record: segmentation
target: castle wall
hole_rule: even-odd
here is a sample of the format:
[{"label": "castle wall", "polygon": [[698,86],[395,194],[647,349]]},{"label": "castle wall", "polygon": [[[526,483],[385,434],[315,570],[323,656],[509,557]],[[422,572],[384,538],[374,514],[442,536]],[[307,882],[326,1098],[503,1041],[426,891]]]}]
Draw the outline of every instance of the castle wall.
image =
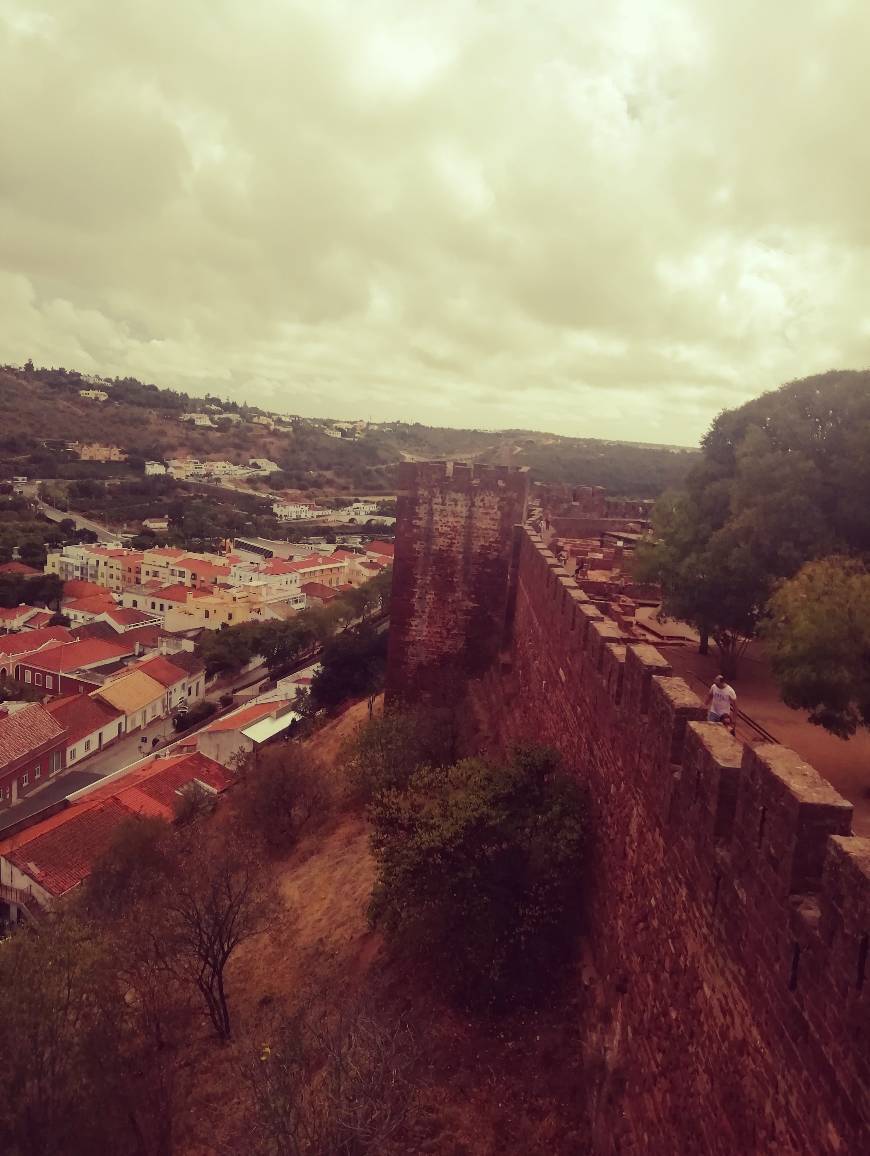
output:
[{"label": "castle wall", "polygon": [[501,643],[507,614],[515,527],[525,518],[528,484],[526,471],[501,467],[479,468],[453,462],[406,463],[400,476],[391,604],[390,645],[386,693],[389,702],[402,698],[433,699],[440,705],[463,697],[468,679],[482,675],[494,658]]},{"label": "castle wall", "polygon": [[[593,845],[589,870],[589,939],[603,978],[609,1023],[606,1092],[594,1133],[601,1153],[646,1156],[697,1153],[712,1156],[844,1156],[866,1150],[870,1124],[870,841],[850,836],[851,806],[793,752],[772,743],[749,748],[706,720],[701,702],[651,645],[627,643],[617,623],[602,616],[534,534],[524,529],[518,538],[509,645],[472,688],[471,703],[482,743],[501,749],[517,739],[551,744],[588,787]],[[432,569],[418,572],[414,605],[424,605]]]}]

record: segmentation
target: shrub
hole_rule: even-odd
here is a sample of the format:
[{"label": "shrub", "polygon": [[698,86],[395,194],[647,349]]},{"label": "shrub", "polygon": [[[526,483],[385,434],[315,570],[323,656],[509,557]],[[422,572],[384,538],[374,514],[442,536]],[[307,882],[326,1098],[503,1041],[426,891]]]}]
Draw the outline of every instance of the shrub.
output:
[{"label": "shrub", "polygon": [[301,828],[317,813],[325,811],[329,800],[329,791],[318,768],[314,767],[300,747],[289,744],[268,749],[261,754],[257,765],[242,768],[243,786],[239,793],[239,809],[243,820],[262,840],[269,849],[275,852],[286,851],[293,845]]},{"label": "shrub", "polygon": [[435,709],[412,711],[390,711],[361,725],[342,753],[346,776],[353,791],[362,801],[368,802],[382,790],[405,790],[414,772],[421,766],[442,766],[455,762],[455,724],[452,711]]},{"label": "shrub", "polygon": [[384,791],[375,796],[371,809],[377,878],[369,914],[394,940],[433,963],[442,980],[464,1001],[476,1007],[497,1006],[515,994],[538,992],[568,955],[579,922],[584,843],[585,809],[578,783],[561,771],[551,751],[518,748],[507,763],[499,764],[473,758],[446,768],[421,768],[411,776],[407,791]]}]

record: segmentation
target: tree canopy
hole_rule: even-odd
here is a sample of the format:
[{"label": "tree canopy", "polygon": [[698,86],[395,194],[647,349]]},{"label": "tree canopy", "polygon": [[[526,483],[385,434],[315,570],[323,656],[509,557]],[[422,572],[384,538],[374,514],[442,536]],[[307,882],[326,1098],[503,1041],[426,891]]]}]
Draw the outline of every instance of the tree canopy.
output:
[{"label": "tree canopy", "polygon": [[702,460],[692,470],[681,493],[665,495],[654,512],[655,542],[638,550],[637,575],[661,582],[666,611],[696,626],[704,640],[709,634],[721,651],[726,672],[732,673],[745,639],[754,635],[776,583],[793,576],[803,563],[835,553],[857,555],[870,549],[870,510],[862,496],[870,484],[870,373],[836,372],[796,381],[717,417],[702,441]]}]

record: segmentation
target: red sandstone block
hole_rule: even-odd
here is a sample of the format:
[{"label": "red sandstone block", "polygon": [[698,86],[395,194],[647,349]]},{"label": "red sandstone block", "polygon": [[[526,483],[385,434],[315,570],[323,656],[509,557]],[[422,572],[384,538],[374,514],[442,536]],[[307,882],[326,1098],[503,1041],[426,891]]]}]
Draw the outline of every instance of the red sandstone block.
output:
[{"label": "red sandstone block", "polygon": [[602,676],[610,698],[617,705],[621,704],[623,691],[623,683],[626,655],[626,648],[623,644],[605,643],[602,654]]},{"label": "red sandstone block", "polygon": [[693,721],[687,727],[683,758],[683,774],[680,786],[680,804],[682,812],[693,826],[697,824],[697,834],[705,839],[722,838],[730,835],[733,825],[741,766],[743,747],[722,725]]},{"label": "red sandstone block", "polygon": [[608,618],[601,618],[590,622],[587,632],[587,638],[586,649],[590,664],[595,669],[601,672],[602,668],[604,647],[610,643],[616,643],[624,641],[625,637],[617,624]]},{"label": "red sandstone block", "polygon": [[[862,1001],[866,1015],[870,1005],[870,839],[853,836],[833,836],[828,840],[827,853],[824,862],[819,900],[821,912],[820,933],[824,942],[830,945],[831,959],[841,996]],[[868,1043],[870,1043],[870,1025],[868,1025]]]},{"label": "red sandstone block", "polygon": [[681,678],[669,676],[654,676],[651,681],[649,715],[649,741],[651,749],[665,755],[667,764],[679,764],[682,760],[682,751],[687,724],[691,721],[701,721],[706,713],[698,697]]},{"label": "red sandstone block", "polygon": [[657,649],[648,644],[642,643],[627,646],[623,701],[627,709],[637,716],[646,714],[648,710],[651,679],[655,675],[671,675],[672,667]]},{"label": "red sandstone block", "polygon": [[777,744],[767,743],[745,748],[735,821],[735,836],[741,847],[741,859],[744,872],[755,871],[770,877],[775,893],[815,892],[820,884],[828,836],[849,834],[853,807],[825,780],[793,751]]}]

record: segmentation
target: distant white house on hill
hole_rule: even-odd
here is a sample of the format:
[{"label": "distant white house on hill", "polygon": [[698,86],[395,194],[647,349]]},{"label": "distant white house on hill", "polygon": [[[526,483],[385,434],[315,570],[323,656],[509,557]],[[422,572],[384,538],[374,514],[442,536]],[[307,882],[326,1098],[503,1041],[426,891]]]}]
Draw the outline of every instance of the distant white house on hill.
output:
[{"label": "distant white house on hill", "polygon": [[145,472],[146,476],[161,476],[167,474],[167,466],[161,462],[151,461],[145,461]]},{"label": "distant white house on hill", "polygon": [[206,427],[213,427],[212,419],[208,414],[202,413],[186,413],[179,416],[179,421],[186,422],[197,426]]},{"label": "distant white house on hill", "polygon": [[109,395],[105,391],[97,389],[79,390],[79,396],[85,399],[94,400],[100,402],[108,400]]}]

